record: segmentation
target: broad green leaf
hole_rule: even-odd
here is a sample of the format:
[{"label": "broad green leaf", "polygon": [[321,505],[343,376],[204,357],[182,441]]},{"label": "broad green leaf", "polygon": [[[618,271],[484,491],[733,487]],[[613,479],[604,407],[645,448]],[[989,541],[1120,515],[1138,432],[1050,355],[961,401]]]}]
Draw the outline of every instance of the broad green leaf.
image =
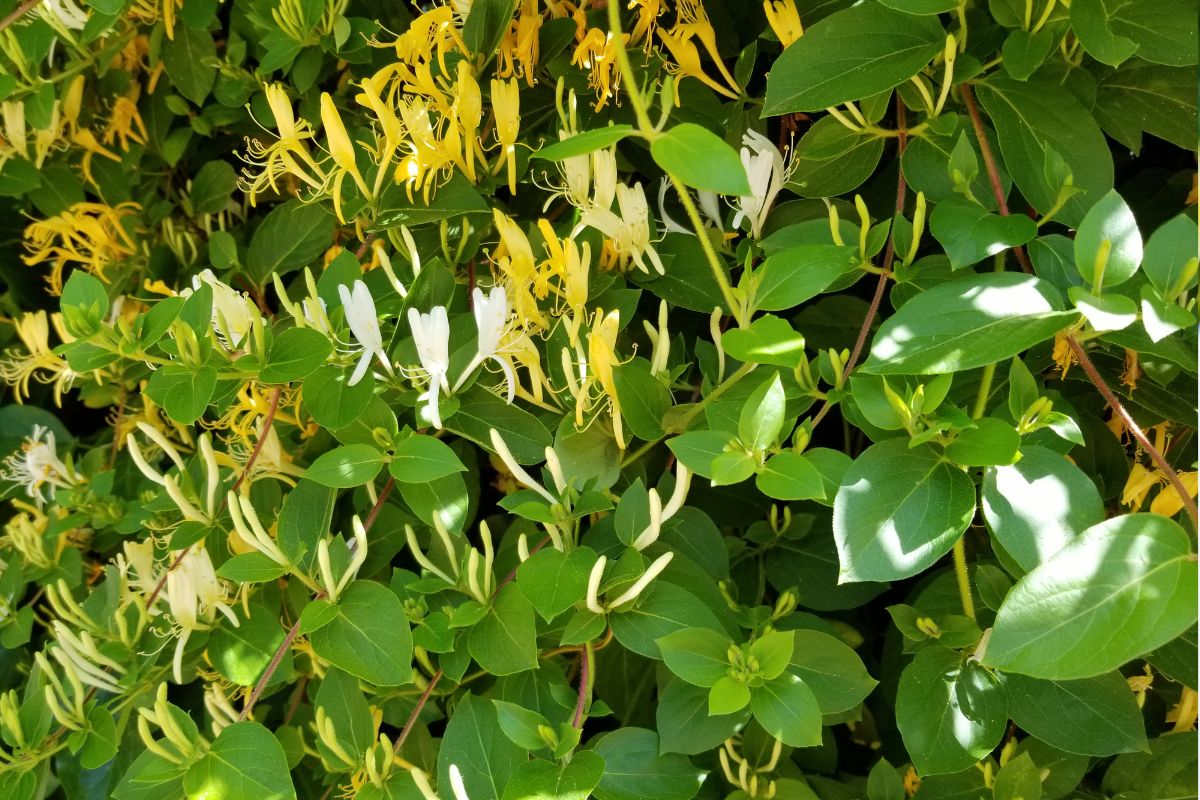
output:
[{"label": "broad green leaf", "polygon": [[707,708],[709,716],[720,717],[732,715],[743,711],[749,706],[751,699],[751,692],[745,682],[731,676],[727,675],[717,680],[709,689],[707,696]]},{"label": "broad green leaf", "polygon": [[1134,275],[1141,263],[1143,255],[1143,241],[1131,209],[1116,191],[1112,190],[1099,199],[1089,210],[1078,227],[1074,241],[1076,266],[1083,280],[1097,291],[1101,286],[1110,287],[1123,283]]},{"label": "broad green leaf", "polygon": [[363,444],[353,444],[338,447],[321,454],[305,472],[304,477],[311,481],[335,488],[348,488],[358,486],[373,480],[384,463],[384,457],[375,447]]},{"label": "broad green leaf", "polygon": [[1170,641],[1192,625],[1197,619],[1197,564],[1188,535],[1173,520],[1153,514],[1134,514],[1117,517],[1089,528],[1018,582],[999,610],[984,660],[991,667],[1041,678],[1061,680],[1090,677],[1106,673]]},{"label": "broad green leaf", "polygon": [[729,650],[734,643],[725,635],[706,628],[688,628],[679,630],[658,639],[657,643],[663,660],[669,670],[682,680],[700,687],[711,687],[730,670]]},{"label": "broad green leaf", "polygon": [[993,790],[993,800],[1042,800],[1042,777],[1041,772],[1028,753],[1023,753],[1005,763],[996,775]]},{"label": "broad green leaf", "polygon": [[586,154],[609,147],[634,133],[632,125],[622,124],[584,131],[556,142],[549,143],[533,153],[532,158],[554,161],[561,161]]},{"label": "broad green leaf", "polygon": [[237,173],[227,160],[214,160],[206,163],[201,167],[192,180],[189,196],[193,211],[199,214],[214,214],[223,210],[228,204],[231,197],[237,186]]},{"label": "broad green leaf", "polygon": [[712,485],[717,486],[733,485],[746,480],[754,474],[756,467],[756,460],[751,454],[741,450],[732,450],[715,455],[710,467]]},{"label": "broad green leaf", "polygon": [[517,0],[476,0],[469,8],[462,29],[463,40],[470,52],[480,54],[489,59],[494,55],[501,39],[507,31],[517,4]]},{"label": "broad green leaf", "polygon": [[1192,147],[1197,127],[1197,105],[1195,92],[1195,70],[1189,67],[1175,67],[1149,63],[1135,58],[1126,63],[1118,70],[1102,78],[1097,89],[1096,104],[1093,111],[1097,120],[1107,133],[1135,152],[1141,149],[1143,131],[1185,149]]},{"label": "broad green leaf", "polygon": [[1104,774],[1101,787],[1107,796],[1171,798],[1189,798],[1197,796],[1197,732],[1186,731],[1152,739],[1149,743],[1149,752],[1123,754],[1113,760]]},{"label": "broad green leaf", "polygon": [[1069,200],[1055,217],[1067,225],[1078,225],[1086,209],[1113,187],[1113,162],[1111,153],[1102,133],[1090,114],[1071,93],[1046,81],[1020,82],[998,75],[977,86],[978,99],[995,125],[1004,162],[1025,199],[1042,213],[1051,208],[1058,196],[1059,186],[1051,184],[1046,174],[1047,151],[1052,149],[1065,161],[1073,176],[1073,184],[1084,191]]},{"label": "broad green leaf", "polygon": [[539,732],[539,726],[552,727],[550,722],[542,714],[510,702],[493,699],[500,728],[510,740],[526,750],[538,750],[548,745]]},{"label": "broad green leaf", "polygon": [[1117,672],[1109,672],[1088,679],[1059,681],[1031,678],[1014,673],[1006,676],[1005,683],[1008,695],[1009,713],[1018,726],[1047,743],[1065,751],[1082,755],[1105,756],[1146,750],[1145,723],[1135,698],[1123,676]]},{"label": "broad green leaf", "polygon": [[802,455],[789,451],[783,451],[771,457],[757,476],[756,483],[759,490],[772,499],[788,501],[816,499],[824,498],[825,490],[820,474],[810,461]]},{"label": "broad green leaf", "polygon": [[850,710],[863,701],[878,684],[869,674],[857,653],[839,639],[816,630],[799,629],[792,632],[794,643],[789,669],[804,681],[814,695],[823,714],[834,714]]},{"label": "broad green leaf", "polygon": [[927,569],[949,550],[966,529],[974,515],[975,487],[968,475],[947,461],[929,444],[910,448],[905,440],[889,440],[870,447],[848,468],[834,502],[833,530],[841,565],[840,581],[886,581],[912,576]]},{"label": "broad green leaf", "polygon": [[272,343],[267,361],[259,376],[261,381],[267,383],[287,383],[304,379],[322,365],[333,351],[332,345],[324,335],[310,328],[290,328],[279,334]]},{"label": "broad green leaf", "polygon": [[787,321],[773,315],[767,314],[759,317],[747,328],[738,328],[724,333],[721,342],[727,354],[740,361],[778,366],[793,369],[805,360],[804,349],[806,340]]},{"label": "broad green leaf", "polygon": [[373,396],[374,379],[368,376],[353,386],[349,385],[350,369],[343,369],[331,365],[320,367],[304,379],[302,389],[304,407],[317,423],[324,427],[335,430],[348,426],[366,410]]},{"label": "broad green leaf", "polygon": [[398,481],[405,483],[424,483],[466,470],[460,459],[450,447],[442,441],[432,436],[417,434],[401,440],[394,447],[392,460],[389,464],[389,473]]},{"label": "broad green leaf", "polygon": [[221,565],[217,572],[218,576],[234,583],[261,583],[275,580],[287,572],[286,568],[278,564],[264,554],[257,551],[235,555]]},{"label": "broad green leaf", "polygon": [[78,337],[86,337],[98,330],[110,307],[110,301],[103,283],[85,270],[79,269],[72,272],[63,286],[60,302],[65,324],[69,332]]},{"label": "broad green leaf", "polygon": [[724,628],[712,610],[699,598],[677,585],[663,581],[660,577],[645,591],[637,604],[627,610],[622,610],[609,615],[609,621],[617,641],[630,650],[648,658],[661,659],[657,640],[679,629],[702,627],[723,633]]},{"label": "broad green leaf", "polygon": [[500,433],[518,463],[525,465],[539,463],[545,459],[544,449],[552,444],[552,436],[544,424],[530,413],[497,397],[489,392],[476,388],[463,395],[459,409],[447,423],[447,429],[460,434],[489,450],[491,449],[490,430],[494,428]]},{"label": "broad green leaf", "polygon": [[1076,315],[1062,311],[1062,300],[1053,286],[1035,277],[1018,273],[991,273],[970,276],[938,285],[921,293],[904,304],[897,313],[885,321],[874,338],[870,357],[862,369],[878,374],[941,374],[966,370],[1007,359],[1054,335],[1070,324]]},{"label": "broad green leaf", "polygon": [[692,472],[707,478],[713,478],[712,464],[715,458],[724,453],[726,447],[736,438],[728,433],[704,430],[706,431],[690,431],[667,441],[667,446],[679,461]]},{"label": "broad green leaf", "polygon": [[301,479],[283,500],[277,523],[277,539],[279,546],[292,563],[306,569],[314,557],[319,541],[329,533],[337,493],[333,489],[307,479]]},{"label": "broad green leaf", "polygon": [[605,763],[602,757],[591,751],[582,751],[575,754],[568,763],[561,764],[539,759],[520,765],[509,781],[505,789],[503,800],[586,800],[599,783],[605,771]]},{"label": "broad green leaf", "polygon": [[[112,800],[177,800],[184,796],[183,780],[187,765],[178,764],[145,749],[133,761],[126,771],[120,782],[112,791]],[[37,784],[35,773],[24,773],[25,777],[34,778],[29,783],[29,793],[25,795],[14,793],[14,797],[32,800]],[[0,780],[0,788],[13,791],[13,785],[5,786]]]},{"label": "broad green leaf", "polygon": [[295,199],[273,208],[252,235],[246,257],[246,267],[253,279],[264,284],[272,273],[284,274],[307,265],[316,260],[331,244],[335,222],[334,217],[320,204],[306,204]]},{"label": "broad green leaf", "polygon": [[651,143],[651,154],[655,162],[666,172],[692,188],[721,194],[742,196],[750,194],[750,186],[741,160],[737,152],[720,137],[700,125],[685,122],[671,128],[653,139]]},{"label": "broad green leaf", "polygon": [[[322,679],[315,697],[314,708],[320,708],[331,721],[339,743],[344,750],[354,758],[366,752],[374,743],[374,728],[371,708],[359,686],[356,678],[339,669],[330,669]],[[320,736],[314,738],[316,746],[331,763],[342,765],[341,759],[325,747]]]},{"label": "broad green leaf", "polygon": [[906,797],[904,782],[893,765],[888,762],[886,758],[881,758],[871,769],[868,775],[867,788],[867,794],[868,800],[902,800]]},{"label": "broad green leaf", "polygon": [[[1100,62],[1116,66],[1131,57],[1138,48],[1137,43],[1112,31],[1108,3],[1104,0],[1081,0],[1070,5],[1071,28],[1087,53]],[[1113,8],[1120,7],[1113,2]]]},{"label": "broad green leaf", "polygon": [[885,149],[885,139],[869,132],[851,131],[830,115],[821,118],[806,131],[797,145],[794,161],[795,168],[786,186],[803,197],[834,197],[852,192],[870,177],[877,167]]},{"label": "broad green leaf", "polygon": [[791,309],[818,295],[840,278],[856,269],[857,255],[853,248],[834,245],[799,245],[771,255],[755,273],[754,307],[759,310],[778,311]]},{"label": "broad green leaf", "polygon": [[455,708],[446,727],[437,756],[438,786],[450,787],[449,769],[452,764],[460,771],[468,797],[472,800],[501,800],[504,788],[520,765],[527,762],[526,751],[509,740],[501,730],[494,705],[490,702],[468,692]]},{"label": "broad green leaf", "polygon": [[112,712],[106,706],[96,705],[87,714],[86,738],[78,754],[81,766],[87,769],[98,769],[111,760],[118,751],[119,736]]},{"label": "broad green leaf", "polygon": [[945,33],[936,17],[911,15],[876,4],[862,4],[835,13],[807,28],[803,36],[786,49],[770,69],[763,115],[770,115],[819,110],[845,102],[871,96],[900,85],[921,70],[945,46]]},{"label": "broad green leaf", "polygon": [[945,449],[946,459],[964,466],[996,466],[1012,464],[1017,460],[1021,439],[1015,428],[1010,424],[994,417],[984,417],[976,421],[976,427],[963,429]]},{"label": "broad green leaf", "polygon": [[822,737],[821,709],[811,689],[798,677],[788,672],[755,688],[751,691],[751,708],[756,721],[771,735],[791,747],[812,747],[820,744]]},{"label": "broad green leaf", "polygon": [[449,180],[432,192],[428,204],[421,192],[414,191],[410,197],[407,186],[402,182],[393,184],[383,191],[379,201],[380,211],[373,227],[380,230],[438,222],[469,214],[490,214],[490,208],[485,200],[465,176],[455,171]]},{"label": "broad green leaf", "polygon": [[1196,0],[1179,0],[1169,6],[1150,0],[1131,0],[1116,5],[1110,23],[1114,33],[1132,40],[1138,47],[1138,57],[1157,63],[1178,66],[1194,66],[1200,59],[1198,52],[1197,19],[1200,13]]},{"label": "broad green leaf", "polygon": [[993,750],[1002,737],[1008,717],[1004,689],[986,670],[952,650],[939,646],[931,646],[920,651],[901,674],[896,700],[896,720],[906,748],[921,776],[959,772],[969,768]]},{"label": "broad green leaf", "polygon": [[1063,455],[1042,447],[1028,446],[1021,449],[1021,459],[1010,466],[991,467],[985,470],[981,493],[982,511],[991,533],[1022,570],[1031,570],[1051,557],[1087,528],[1103,520],[1105,511],[1099,492],[1091,478]]},{"label": "broad green leaf", "polygon": [[216,67],[214,63],[217,57],[216,49],[211,34],[204,30],[199,30],[186,26],[177,26],[175,30],[176,35],[163,41],[161,55],[163,66],[172,85],[181,94],[196,105],[202,105],[212,88],[216,77]]},{"label": "broad green leaf", "polygon": [[775,373],[768,379],[760,384],[750,395],[743,406],[739,419],[739,438],[744,445],[754,451],[760,451],[773,445],[780,435],[786,411],[786,398],[779,374]]},{"label": "broad green leaf", "polygon": [[411,682],[412,639],[403,605],[395,594],[381,584],[364,580],[356,580],[350,584],[337,600],[337,617],[311,634],[310,643],[317,654],[343,670],[377,686],[397,686]]},{"label": "broad green leaf", "polygon": [[216,389],[217,369],[209,364],[193,370],[181,365],[171,364],[156,371],[151,375],[145,392],[165,410],[172,420],[184,424],[191,424],[203,415]]},{"label": "broad green leaf", "polygon": [[992,214],[978,205],[962,199],[954,198],[938,203],[929,219],[929,231],[944,247],[954,269],[969,266],[1011,248],[1026,244],[1037,236],[1037,226],[1034,220],[1024,215],[1003,216]]},{"label": "broad green leaf", "polygon": [[[217,628],[210,639],[208,654],[214,668],[225,678],[240,686],[252,686],[259,680],[284,638],[284,632],[277,615],[258,603],[250,603],[250,616],[242,618],[239,613],[240,623],[237,627],[225,624]],[[290,672],[291,652],[286,652],[282,663],[284,668],[276,674],[285,676]]]},{"label": "broad green leaf", "polygon": [[663,435],[662,418],[671,406],[671,392],[651,372],[649,362],[636,358],[626,363],[614,366],[613,378],[622,417],[634,435],[647,441],[651,441]]},{"label": "broad green leaf", "polygon": [[534,607],[517,586],[510,584],[500,590],[492,607],[484,618],[472,627],[469,640],[469,648],[472,655],[482,668],[495,675],[506,675],[537,668],[536,621]]},{"label": "broad green leaf", "polygon": [[1098,297],[1088,292],[1082,286],[1073,286],[1068,289],[1068,296],[1075,307],[1084,317],[1094,330],[1102,332],[1122,330],[1130,326],[1136,321],[1138,313],[1138,304],[1132,299],[1122,295],[1114,294]]},{"label": "broad green leaf", "polygon": [[696,755],[719,746],[749,720],[750,710],[744,707],[741,712],[719,715],[710,715],[709,690],[673,678],[660,690],[656,712],[657,725],[663,753],[682,753],[688,755]]},{"label": "broad green leaf", "polygon": [[588,576],[596,560],[596,554],[587,547],[579,547],[566,554],[552,547],[546,547],[532,555],[518,566],[516,583],[541,617],[548,622],[564,612],[580,601],[586,593]]},{"label": "broad green leaf", "polygon": [[603,758],[605,764],[604,775],[593,793],[598,800],[641,800],[651,797],[661,800],[690,800],[700,789],[705,774],[693,766],[685,756],[678,754],[660,754],[659,737],[656,732],[636,727],[625,727],[598,737],[593,751]]},{"label": "broad green leaf", "polygon": [[756,675],[766,680],[772,680],[779,676],[787,667],[793,655],[794,639],[791,632],[779,631],[767,631],[755,638],[748,651],[749,658],[757,662]]},{"label": "broad green leaf", "polygon": [[208,752],[189,768],[183,779],[183,786],[189,800],[215,800],[219,798],[253,798],[257,800],[284,800],[297,798],[283,749],[275,735],[261,724],[250,721],[244,721],[225,727],[213,742]]},{"label": "broad green leaf", "polygon": [[1172,299],[1181,292],[1191,288],[1196,283],[1197,265],[1196,242],[1200,234],[1195,221],[1185,214],[1180,214],[1160,226],[1151,236],[1146,246],[1143,261],[1143,271],[1153,286],[1167,299]]}]

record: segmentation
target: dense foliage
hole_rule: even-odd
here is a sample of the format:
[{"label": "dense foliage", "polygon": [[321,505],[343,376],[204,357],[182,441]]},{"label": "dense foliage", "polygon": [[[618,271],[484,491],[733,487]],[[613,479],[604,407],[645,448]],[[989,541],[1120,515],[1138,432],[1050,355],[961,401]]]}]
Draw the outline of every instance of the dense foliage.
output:
[{"label": "dense foliage", "polygon": [[0,796],[8,800],[545,799],[1030,800],[1195,797],[1197,693],[1196,426],[1196,0],[598,0],[450,0],[416,3],[323,0],[8,0],[0,27],[0,149],[7,402],[0,410],[6,521],[0,544]]}]

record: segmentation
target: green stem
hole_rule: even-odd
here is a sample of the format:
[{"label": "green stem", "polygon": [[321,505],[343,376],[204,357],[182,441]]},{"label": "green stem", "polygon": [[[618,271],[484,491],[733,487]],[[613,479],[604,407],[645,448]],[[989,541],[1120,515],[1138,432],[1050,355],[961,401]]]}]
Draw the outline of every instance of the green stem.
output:
[{"label": "green stem", "polygon": [[971,418],[977,419],[983,416],[985,411],[997,365],[996,363],[992,363],[985,366],[982,373],[980,386],[971,412]]},{"label": "green stem", "polygon": [[687,189],[679,179],[671,174],[670,179],[695,231],[726,304],[741,328],[749,325],[749,320],[745,319],[741,304],[737,302],[721,261],[718,256],[707,233],[699,213]]},{"label": "green stem", "polygon": [[953,546],[953,556],[956,578],[964,614],[972,619],[976,618],[975,608],[970,583],[964,540],[960,537]]}]

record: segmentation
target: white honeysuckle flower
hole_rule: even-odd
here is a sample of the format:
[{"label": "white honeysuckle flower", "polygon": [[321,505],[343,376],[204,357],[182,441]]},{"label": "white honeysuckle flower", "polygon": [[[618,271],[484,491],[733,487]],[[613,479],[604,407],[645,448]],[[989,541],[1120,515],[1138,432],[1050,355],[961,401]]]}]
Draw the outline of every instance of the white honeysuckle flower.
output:
[{"label": "white honeysuckle flower", "polygon": [[4,467],[0,472],[1,477],[22,487],[27,495],[41,508],[47,500],[53,500],[58,489],[75,487],[80,480],[71,467],[62,461],[57,454],[55,434],[44,426],[35,425],[31,434],[17,450],[4,461]]},{"label": "white honeysuckle flower", "polygon": [[364,377],[372,360],[377,359],[389,375],[394,374],[392,366],[385,350],[378,318],[373,298],[364,281],[356,280],[350,290],[344,285],[338,285],[338,292],[344,308],[346,320],[354,337],[362,349],[362,354],[347,384],[354,387]]},{"label": "white honeysuckle flower", "polygon": [[[581,224],[597,229],[609,239],[616,252],[623,258],[631,258],[640,270],[648,274],[652,271],[665,275],[665,269],[652,243],[649,218],[649,206],[640,181],[632,186],[620,184],[615,188],[619,214],[607,209],[597,207],[585,210],[581,217]],[[647,257],[651,266],[646,266]]]},{"label": "white honeysuckle flower", "polygon": [[63,27],[72,31],[79,31],[84,28],[89,18],[87,13],[72,0],[42,0],[40,8],[42,15],[53,21],[57,21]]},{"label": "white honeysuckle flower", "polygon": [[594,151],[591,155],[593,190],[590,205],[595,208],[610,209],[618,190],[618,170],[615,154],[615,148],[610,148]]},{"label": "white honeysuckle flower", "polygon": [[192,631],[209,629],[216,612],[221,612],[235,628],[241,624],[228,604],[225,586],[217,576],[208,552],[201,548],[192,547],[179,557],[174,569],[168,572],[164,591],[171,615],[180,631],[173,658],[173,674],[177,683],[182,683],[182,660],[186,645]]},{"label": "white honeysuckle flower", "polygon": [[659,216],[665,233],[677,233],[694,235],[694,231],[676,222],[668,213],[665,206],[666,195],[670,184],[669,178],[664,176],[661,180],[658,195],[658,200]]},{"label": "white honeysuckle flower", "polygon": [[421,367],[429,377],[429,386],[421,396],[427,403],[427,413],[435,428],[442,428],[439,410],[439,396],[442,389],[450,391],[447,375],[449,364],[449,325],[446,306],[435,306],[427,313],[421,313],[411,307],[408,311],[408,317]]},{"label": "white honeysuckle flower", "polygon": [[723,215],[721,209],[719,196],[715,192],[703,191],[698,190],[697,195],[699,199],[701,209],[705,215],[714,225],[719,230],[723,230]]},{"label": "white honeysuckle flower", "polygon": [[192,289],[186,289],[180,292],[180,296],[187,297],[207,284],[212,290],[212,306],[211,325],[221,344],[228,350],[237,350],[261,318],[257,309],[247,294],[239,292],[217,278],[211,269],[206,269],[192,279]]},{"label": "white honeysuckle flower", "polygon": [[498,356],[503,339],[508,332],[511,312],[504,286],[495,286],[486,296],[478,286],[472,292],[472,310],[478,333],[478,341],[476,353],[453,386],[453,391],[457,391],[478,366],[488,359],[493,359],[499,364],[505,375],[507,390],[507,400],[510,404],[514,401],[516,386],[516,377],[509,361]]},{"label": "white honeysuckle flower", "polygon": [[469,800],[461,773],[457,765],[451,764],[449,768],[449,775],[452,792],[454,796],[454,800]]},{"label": "white honeysuckle flower", "polygon": [[744,134],[740,155],[751,189],[751,194],[737,198],[739,210],[732,223],[735,229],[744,217],[750,221],[752,236],[757,239],[761,234],[764,224],[776,197],[788,179],[794,167],[789,161],[785,163],[784,157],[773,143],[763,135],[751,130]]}]

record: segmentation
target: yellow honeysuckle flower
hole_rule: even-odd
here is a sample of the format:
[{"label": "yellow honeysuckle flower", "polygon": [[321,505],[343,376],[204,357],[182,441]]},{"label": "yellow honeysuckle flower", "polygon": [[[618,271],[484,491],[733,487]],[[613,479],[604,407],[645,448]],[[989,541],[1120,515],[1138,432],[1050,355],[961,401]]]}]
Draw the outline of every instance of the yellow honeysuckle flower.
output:
[{"label": "yellow honeysuckle flower", "polygon": [[[620,74],[617,68],[615,44],[610,33],[598,28],[591,28],[580,40],[572,56],[572,65],[587,69],[589,73],[589,86],[596,91],[597,99],[594,105],[595,110],[601,110],[614,95],[620,80]],[[630,34],[622,34],[623,41],[628,42]]]},{"label": "yellow honeysuckle flower", "polygon": [[763,7],[770,27],[785,48],[802,36],[804,32],[799,13],[793,0],[764,0]]},{"label": "yellow honeysuckle flower", "polygon": [[516,170],[515,147],[520,127],[520,94],[518,81],[514,78],[508,81],[493,79],[491,83],[491,100],[495,121],[495,135],[502,149],[501,157],[497,162],[495,171],[499,172],[502,164],[507,164],[508,186],[511,193],[516,194]]},{"label": "yellow honeysuckle flower", "polygon": [[333,179],[332,188],[334,208],[340,221],[345,222],[341,209],[341,184],[348,173],[367,199],[372,199],[372,194],[357,167],[355,149],[331,97],[327,92],[322,92],[320,102],[320,113],[329,151],[338,169],[330,173]]},{"label": "yellow honeysuckle flower", "polygon": [[83,202],[73,205],[57,216],[32,222],[24,231],[25,246],[29,254],[22,257],[27,265],[51,263],[51,270],[47,278],[52,295],[61,295],[63,271],[68,264],[74,264],[87,270],[102,280],[107,281],[106,268],[136,253],[135,243],[124,222],[142,208],[131,201],[112,206],[101,203]]},{"label": "yellow honeysuckle flower", "polygon": [[[692,77],[699,80],[714,91],[730,99],[737,99],[738,95],[709,76],[702,67],[698,49],[689,37],[679,32],[678,26],[670,31],[659,30],[658,35],[668,50],[672,60],[667,63],[666,68],[672,74],[684,77]],[[675,82],[675,106],[680,105],[679,87],[680,81]]]},{"label": "yellow honeysuckle flower", "polygon": [[407,31],[399,36],[394,43],[397,59],[400,63],[411,64],[433,60],[435,51],[439,66],[444,75],[449,73],[445,59],[446,54],[456,49],[465,54],[470,54],[460,35],[458,24],[455,19],[454,10],[448,5],[434,7],[411,22]]},{"label": "yellow honeysuckle flower", "polygon": [[467,177],[473,184],[476,180],[475,163],[477,158],[486,164],[479,141],[478,133],[482,118],[482,97],[480,88],[469,63],[465,60],[458,63],[453,110],[459,125],[466,151],[464,157]]},{"label": "yellow honeysuckle flower", "polygon": [[545,298],[549,291],[549,285],[539,274],[536,260],[527,237],[517,223],[498,209],[494,209],[494,223],[500,238],[500,244],[489,256],[499,270],[510,302],[522,329],[540,329],[546,326],[546,317],[539,307],[538,301]]},{"label": "yellow honeysuckle flower", "polygon": [[119,97],[114,101],[108,122],[103,135],[103,144],[110,145],[119,140],[119,145],[122,151],[128,152],[130,140],[139,144],[146,144],[148,135],[147,130],[137,108],[135,91],[134,97]]},{"label": "yellow honeysuckle flower", "polygon": [[539,0],[523,0],[516,20],[505,33],[497,51],[498,75],[502,78],[516,77],[523,78],[531,88],[536,82],[534,74],[539,58],[539,33],[543,19],[542,13],[539,8]]},{"label": "yellow honeysuckle flower", "polygon": [[53,352],[49,343],[49,327],[47,313],[42,310],[26,313],[14,323],[17,334],[25,348],[26,352],[13,348],[7,351],[4,359],[0,361],[0,378],[13,387],[16,403],[23,403],[29,396],[29,382],[32,377],[43,383],[55,383],[55,404],[61,408],[63,393],[70,388],[79,375],[70,368],[65,360]]},{"label": "yellow honeysuckle flower", "polygon": [[607,405],[611,410],[614,435],[619,448],[624,449],[626,445],[623,434],[619,401],[616,392],[612,368],[620,362],[615,350],[616,342],[619,331],[619,311],[615,310],[606,313],[598,308],[593,318],[592,326],[587,338],[587,363],[581,366],[582,379],[576,398],[576,425],[582,427],[585,423],[585,415],[594,402],[591,396],[591,386],[599,389],[601,406]]},{"label": "yellow honeysuckle flower", "polygon": [[637,8],[637,16],[630,32],[630,44],[643,44],[644,49],[648,52],[652,46],[654,35],[658,26],[657,20],[666,10],[664,0],[630,0],[628,8]]},{"label": "yellow honeysuckle flower", "polygon": [[312,127],[306,120],[296,118],[285,89],[279,84],[265,84],[264,93],[274,118],[279,137],[274,143],[264,144],[258,139],[247,139],[247,152],[243,158],[251,168],[258,168],[257,175],[249,169],[243,172],[242,188],[248,195],[252,206],[256,204],[257,195],[269,186],[272,191],[279,192],[276,182],[281,176],[290,175],[302,181],[316,192],[323,192],[327,178],[323,169],[311,156],[305,142],[314,138]]},{"label": "yellow honeysuckle flower", "polygon": [[[1167,482],[1152,502],[1150,508],[1151,513],[1160,514],[1164,516],[1173,517],[1183,509],[1183,500],[1174,486]],[[1198,487],[1197,471],[1178,473],[1179,480],[1187,493],[1192,499],[1196,499]]]}]

